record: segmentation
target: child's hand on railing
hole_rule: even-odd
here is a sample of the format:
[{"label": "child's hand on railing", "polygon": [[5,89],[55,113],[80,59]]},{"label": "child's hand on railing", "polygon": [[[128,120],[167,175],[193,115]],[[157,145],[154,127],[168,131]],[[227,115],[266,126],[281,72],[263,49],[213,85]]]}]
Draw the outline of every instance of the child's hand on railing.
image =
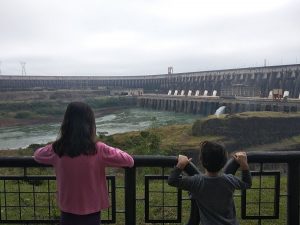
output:
[{"label": "child's hand on railing", "polygon": [[240,166],[241,169],[244,170],[249,170],[249,166],[247,160],[247,156],[246,152],[235,152],[237,153],[233,154],[233,157]]},{"label": "child's hand on railing", "polygon": [[176,166],[176,167],[180,169],[184,169],[189,163],[192,159],[193,158],[187,158],[187,156],[181,155],[179,155],[178,158],[178,162]]}]

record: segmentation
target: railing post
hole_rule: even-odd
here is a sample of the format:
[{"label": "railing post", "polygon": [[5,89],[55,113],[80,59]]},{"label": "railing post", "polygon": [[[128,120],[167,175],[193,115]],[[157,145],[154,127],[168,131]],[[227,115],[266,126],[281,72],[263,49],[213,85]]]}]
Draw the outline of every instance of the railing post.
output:
[{"label": "railing post", "polygon": [[299,225],[299,203],[300,183],[300,171],[299,162],[289,162],[288,165],[288,189],[287,210],[287,224],[290,225]]},{"label": "railing post", "polygon": [[136,225],[136,168],[134,167],[132,168],[126,168],[125,171],[125,225]]}]

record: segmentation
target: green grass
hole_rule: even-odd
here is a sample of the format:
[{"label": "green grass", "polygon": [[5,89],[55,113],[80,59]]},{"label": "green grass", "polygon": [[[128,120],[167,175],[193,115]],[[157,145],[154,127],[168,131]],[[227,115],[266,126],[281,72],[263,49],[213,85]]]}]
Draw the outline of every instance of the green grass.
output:
[{"label": "green grass", "polygon": [[[147,154],[175,155],[186,150],[199,150],[199,142],[206,140],[220,142],[224,141],[224,137],[212,136],[205,136],[197,137],[192,135],[191,130],[192,124],[188,124],[186,125],[176,125],[164,126],[157,128],[153,128],[146,130],[149,132],[158,136],[160,140],[159,147],[159,152],[151,151]],[[125,149],[130,151],[131,148],[137,148],[137,144],[129,144],[129,140],[135,139],[141,135],[141,132],[137,131],[132,131],[134,132],[129,132],[121,134],[117,134],[107,137],[102,137],[103,141],[114,146]],[[137,152],[133,152],[136,154],[141,154],[143,153]]]}]

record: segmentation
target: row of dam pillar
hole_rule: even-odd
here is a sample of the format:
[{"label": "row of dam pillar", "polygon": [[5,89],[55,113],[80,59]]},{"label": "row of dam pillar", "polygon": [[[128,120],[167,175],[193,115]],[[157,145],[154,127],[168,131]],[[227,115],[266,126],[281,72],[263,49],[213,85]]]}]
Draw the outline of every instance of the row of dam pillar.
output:
[{"label": "row of dam pillar", "polygon": [[266,101],[234,101],[217,99],[213,100],[207,100],[203,99],[199,100],[194,99],[166,98],[139,97],[137,100],[138,107],[149,108],[155,110],[170,111],[175,112],[188,113],[195,114],[208,115],[214,114],[217,109],[222,106],[226,106],[226,113],[236,113],[248,111],[265,111],[288,112],[296,112],[300,111],[300,103],[290,103]]}]

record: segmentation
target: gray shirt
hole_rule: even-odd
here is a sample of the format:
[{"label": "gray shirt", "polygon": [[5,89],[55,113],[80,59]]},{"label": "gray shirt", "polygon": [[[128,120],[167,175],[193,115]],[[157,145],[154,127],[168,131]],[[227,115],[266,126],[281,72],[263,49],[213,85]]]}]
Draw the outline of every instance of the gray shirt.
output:
[{"label": "gray shirt", "polygon": [[190,192],[191,198],[196,200],[199,209],[200,219],[202,225],[237,225],[239,224],[236,217],[235,207],[233,198],[233,194],[235,189],[245,189],[250,188],[252,183],[251,176],[249,170],[242,171],[242,180],[230,174],[225,174],[218,176],[214,177],[210,177],[203,174],[199,174],[192,176],[188,176],[180,177],[182,170],[176,167],[171,173],[168,179],[168,184],[182,189]]}]

